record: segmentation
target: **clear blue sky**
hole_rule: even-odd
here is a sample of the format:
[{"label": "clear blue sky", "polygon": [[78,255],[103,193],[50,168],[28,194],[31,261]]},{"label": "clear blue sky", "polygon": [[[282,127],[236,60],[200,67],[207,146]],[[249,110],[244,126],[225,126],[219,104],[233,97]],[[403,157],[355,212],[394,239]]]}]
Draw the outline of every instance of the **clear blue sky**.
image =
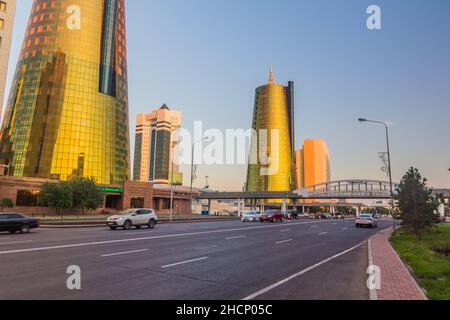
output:
[{"label": "clear blue sky", "polygon": [[[382,127],[358,124],[357,120],[360,116],[391,122],[393,168],[395,181],[411,166],[418,167],[434,187],[448,187],[450,180],[450,127],[450,0],[408,0],[388,1],[343,0],[339,1],[263,0],[127,0],[131,137],[134,133],[135,114],[157,108],[164,103],[183,112],[183,127],[191,129],[195,120],[203,120],[206,127],[223,129],[230,128],[250,128],[255,88],[267,81],[269,65],[273,64],[277,81],[283,83],[293,79],[296,83],[297,115],[297,148],[304,138],[321,138],[326,140],[331,153],[333,179],[354,178],[384,179],[377,153],[386,150]],[[211,187],[221,189],[241,189],[245,179],[245,167],[213,167],[201,166],[199,176],[209,175]],[[32,0],[18,0],[9,83],[14,69]],[[369,31],[366,27],[366,9],[371,4],[378,4],[382,10],[383,31]],[[205,183],[202,177],[197,185]]]}]

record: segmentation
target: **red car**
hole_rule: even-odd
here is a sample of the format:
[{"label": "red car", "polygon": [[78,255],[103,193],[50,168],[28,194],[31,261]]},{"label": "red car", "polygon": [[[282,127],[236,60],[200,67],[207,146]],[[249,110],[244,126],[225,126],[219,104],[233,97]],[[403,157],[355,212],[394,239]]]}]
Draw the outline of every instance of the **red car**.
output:
[{"label": "red car", "polygon": [[284,218],[284,213],[278,210],[270,210],[260,215],[260,221],[261,223],[266,222],[277,222],[275,221],[283,222]]}]

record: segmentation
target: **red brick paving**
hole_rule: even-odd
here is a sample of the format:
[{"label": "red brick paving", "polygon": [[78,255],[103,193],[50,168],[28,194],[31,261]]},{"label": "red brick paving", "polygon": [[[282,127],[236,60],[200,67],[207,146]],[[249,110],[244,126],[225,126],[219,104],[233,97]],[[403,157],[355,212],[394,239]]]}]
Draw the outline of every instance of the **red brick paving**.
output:
[{"label": "red brick paving", "polygon": [[427,298],[423,292],[418,286],[415,280],[392,247],[389,241],[389,239],[392,233],[392,228],[375,235],[371,240],[371,243],[374,265],[380,267],[381,271],[381,289],[376,291],[378,300],[426,300]]}]

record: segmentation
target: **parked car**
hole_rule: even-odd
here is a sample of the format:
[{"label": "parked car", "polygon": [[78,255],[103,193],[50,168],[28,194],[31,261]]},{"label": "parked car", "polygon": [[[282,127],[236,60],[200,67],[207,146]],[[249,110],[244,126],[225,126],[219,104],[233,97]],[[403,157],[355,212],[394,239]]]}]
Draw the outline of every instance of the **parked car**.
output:
[{"label": "parked car", "polygon": [[13,234],[17,232],[24,233],[29,233],[31,229],[39,228],[39,221],[36,219],[30,218],[22,214],[18,213],[0,213],[0,232],[7,231]]},{"label": "parked car", "polygon": [[260,222],[274,222],[278,221],[283,222],[284,218],[284,213],[278,210],[271,210],[264,212],[260,217]]},{"label": "parked car", "polygon": [[361,214],[357,217],[356,222],[356,226],[357,228],[362,227],[366,227],[377,228],[378,226],[378,222],[373,215],[369,214]]},{"label": "parked car", "polygon": [[243,222],[258,222],[260,219],[261,212],[257,211],[251,211],[244,213],[241,220]]},{"label": "parked car", "polygon": [[299,217],[299,213],[295,210],[287,210],[284,215],[285,215],[285,219],[291,220],[295,219],[296,221]]},{"label": "parked car", "polygon": [[158,221],[158,217],[154,209],[129,209],[119,214],[111,216],[107,220],[107,224],[111,230],[115,230],[118,228],[122,228],[125,230],[130,230],[133,226],[139,229],[143,226],[147,226],[148,228],[153,229]]}]

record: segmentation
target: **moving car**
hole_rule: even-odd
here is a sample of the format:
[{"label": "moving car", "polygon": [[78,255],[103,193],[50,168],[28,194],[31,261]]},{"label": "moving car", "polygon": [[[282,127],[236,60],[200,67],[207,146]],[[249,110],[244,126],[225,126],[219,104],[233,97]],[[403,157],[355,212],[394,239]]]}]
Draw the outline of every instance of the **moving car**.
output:
[{"label": "moving car", "polygon": [[130,230],[133,226],[139,229],[143,226],[147,226],[148,228],[153,229],[158,221],[158,217],[154,209],[130,209],[124,211],[120,214],[111,216],[107,220],[107,224],[111,230],[115,230],[118,228],[122,228],[125,230]]},{"label": "moving car", "polygon": [[19,213],[0,213],[0,232],[7,231],[13,234],[17,232],[24,233],[29,233],[31,229],[39,228],[39,222],[37,219],[33,219]]},{"label": "moving car", "polygon": [[242,216],[242,222],[256,222],[260,221],[260,217],[261,213],[258,211],[250,211],[246,213]]},{"label": "moving car", "polygon": [[334,218],[336,220],[345,220],[345,215],[340,213],[335,213]]},{"label": "moving car", "polygon": [[260,215],[260,221],[261,223],[266,222],[274,222],[276,221],[283,222],[284,218],[284,213],[278,210],[269,210]]},{"label": "moving car", "polygon": [[333,216],[331,214],[327,213],[323,213],[319,214],[316,214],[315,217],[316,219],[325,220],[332,220],[333,218]]},{"label": "moving car", "polygon": [[376,228],[378,227],[378,223],[374,216],[370,214],[361,214],[357,217],[356,222],[356,226],[357,228],[362,227],[367,227]]}]

